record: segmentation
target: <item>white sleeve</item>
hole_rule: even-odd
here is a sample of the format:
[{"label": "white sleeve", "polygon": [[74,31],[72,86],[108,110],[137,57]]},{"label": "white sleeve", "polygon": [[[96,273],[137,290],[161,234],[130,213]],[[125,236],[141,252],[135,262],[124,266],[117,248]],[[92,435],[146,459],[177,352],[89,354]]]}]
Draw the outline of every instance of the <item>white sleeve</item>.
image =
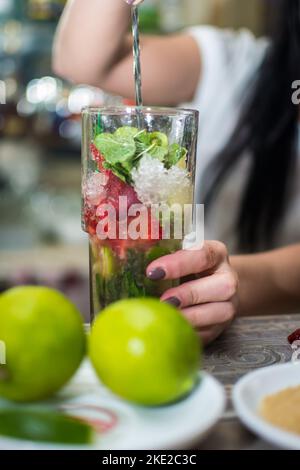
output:
[{"label": "white sleeve", "polygon": [[234,94],[237,100],[239,98],[239,94],[243,92],[249,78],[253,76],[264,57],[269,42],[265,39],[257,39],[250,31],[246,30],[235,31],[220,29],[209,26],[202,26],[187,29],[187,33],[194,38],[200,50],[202,66],[201,77],[193,100],[197,105],[205,108],[215,100],[219,93],[225,92]]}]

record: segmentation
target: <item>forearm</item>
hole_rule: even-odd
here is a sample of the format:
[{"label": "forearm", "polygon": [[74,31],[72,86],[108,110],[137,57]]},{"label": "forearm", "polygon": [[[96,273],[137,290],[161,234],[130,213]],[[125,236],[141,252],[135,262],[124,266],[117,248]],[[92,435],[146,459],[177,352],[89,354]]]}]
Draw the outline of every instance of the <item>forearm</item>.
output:
[{"label": "forearm", "polygon": [[[53,69],[58,75],[76,83],[84,83],[100,87],[107,92],[134,99],[133,61],[132,52],[132,38],[127,34],[130,22],[130,6],[123,0],[69,0],[61,19],[56,36],[53,52]],[[172,106],[192,100],[199,82],[201,74],[201,59],[198,46],[193,37],[185,34],[179,34],[170,36],[141,36],[142,89],[144,104]]]},{"label": "forearm", "polygon": [[239,278],[239,315],[254,315],[288,313],[300,311],[300,245],[293,245],[293,246],[256,255],[236,256],[231,257],[231,261],[233,268],[237,271]]},{"label": "forearm", "polygon": [[97,84],[101,83],[101,78],[105,76],[106,70],[112,66],[112,61],[119,60],[122,53],[126,54],[126,36],[130,20],[130,9],[123,0],[69,0],[62,16],[56,35],[53,56],[53,67],[58,74],[68,77],[69,75],[78,82],[94,83],[97,76]]}]

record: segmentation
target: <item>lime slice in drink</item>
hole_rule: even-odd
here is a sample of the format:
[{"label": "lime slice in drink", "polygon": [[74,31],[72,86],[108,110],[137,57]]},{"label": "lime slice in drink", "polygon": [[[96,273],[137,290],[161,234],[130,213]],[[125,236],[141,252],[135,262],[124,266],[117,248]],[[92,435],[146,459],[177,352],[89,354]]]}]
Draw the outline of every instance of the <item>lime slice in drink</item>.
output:
[{"label": "lime slice in drink", "polygon": [[96,274],[97,273],[103,278],[107,280],[111,279],[111,277],[115,274],[117,266],[117,262],[115,257],[112,251],[109,247],[103,246],[99,248],[96,260],[97,260],[94,266],[94,270]]}]

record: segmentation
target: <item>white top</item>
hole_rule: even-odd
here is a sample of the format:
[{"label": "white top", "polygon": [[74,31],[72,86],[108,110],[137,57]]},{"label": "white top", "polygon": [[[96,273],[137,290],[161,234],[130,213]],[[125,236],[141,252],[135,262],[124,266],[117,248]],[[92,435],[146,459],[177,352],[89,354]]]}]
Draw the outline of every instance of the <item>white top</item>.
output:
[{"label": "white top", "polygon": [[[249,86],[253,80],[265,56],[269,43],[266,39],[256,39],[249,31],[243,30],[236,32],[204,26],[189,29],[188,33],[193,36],[199,46],[202,59],[202,76],[193,101],[187,105],[198,109],[200,113],[200,120],[197,161],[197,183],[196,187],[197,203],[202,202],[202,194],[201,190],[204,173],[208,165],[227,143],[238,121]],[[237,249],[235,226],[243,189],[246,181],[249,168],[249,156],[246,152],[244,157],[239,161],[235,168],[225,181],[205,219],[205,239],[217,239],[226,243],[231,253],[235,253]],[[276,246],[282,246],[300,241],[300,132],[299,134],[299,155],[297,171],[290,185],[293,189],[292,196],[284,218],[276,235]]]}]

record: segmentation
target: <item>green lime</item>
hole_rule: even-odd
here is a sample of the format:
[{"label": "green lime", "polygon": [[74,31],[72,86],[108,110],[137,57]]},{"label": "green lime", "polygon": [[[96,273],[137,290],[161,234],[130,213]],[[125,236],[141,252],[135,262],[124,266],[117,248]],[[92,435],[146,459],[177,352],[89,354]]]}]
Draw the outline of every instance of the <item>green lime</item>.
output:
[{"label": "green lime", "polygon": [[5,345],[6,355],[6,364],[0,367],[0,396],[11,400],[23,402],[39,400],[49,397],[61,388],[72,376],[82,361],[85,351],[85,334],[81,316],[75,306],[59,292],[45,287],[17,287],[9,290],[0,296],[0,341]]},{"label": "green lime", "polygon": [[100,313],[93,326],[90,337],[89,352],[92,363],[101,381],[116,394],[130,401],[145,405],[160,405],[172,402],[186,395],[195,385],[200,364],[201,351],[199,338],[191,326],[179,311],[173,307],[151,298],[123,300],[111,305]]},{"label": "green lime", "polygon": [[93,431],[90,426],[74,418],[65,415],[50,411],[40,411],[13,409],[0,410],[0,435],[20,439],[43,442],[67,444],[77,444],[82,445],[92,443]]}]

